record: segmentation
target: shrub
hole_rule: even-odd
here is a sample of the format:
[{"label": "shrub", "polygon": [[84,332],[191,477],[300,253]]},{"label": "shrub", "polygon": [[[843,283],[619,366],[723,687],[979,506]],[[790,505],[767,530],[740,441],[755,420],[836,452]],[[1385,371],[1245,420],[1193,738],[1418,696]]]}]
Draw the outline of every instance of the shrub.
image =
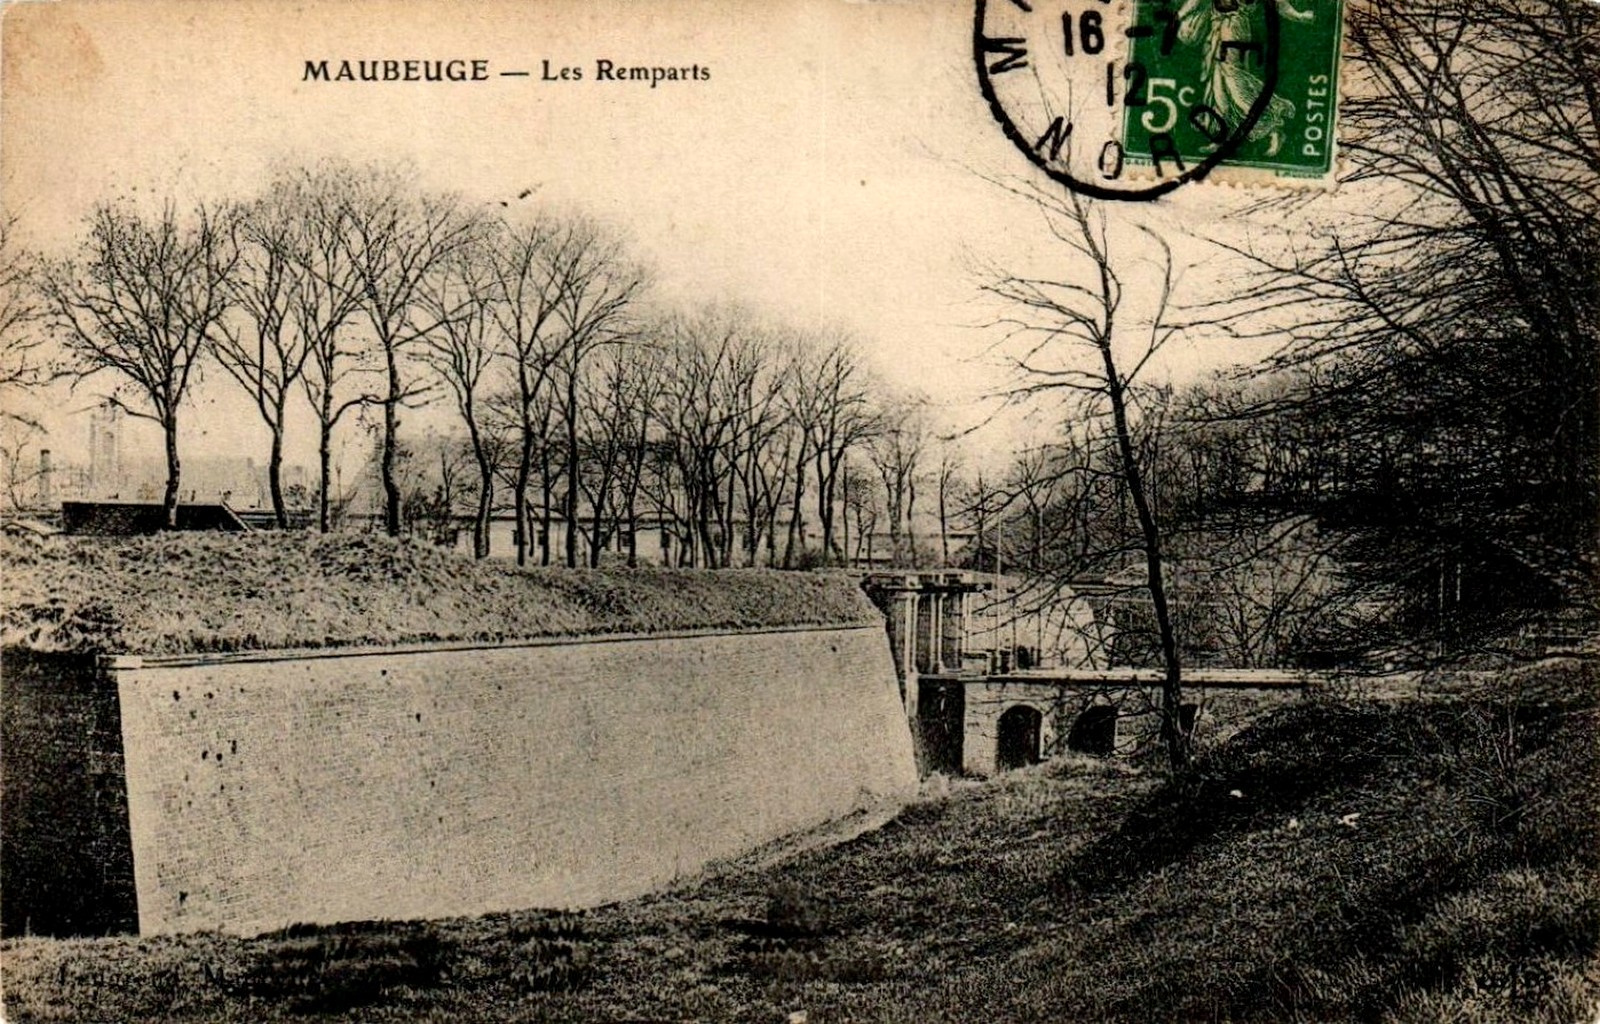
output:
[{"label": "shrub", "polygon": [[293,928],[256,946],[238,981],[224,986],[236,994],[282,1001],[300,1013],[338,1012],[378,1002],[393,990],[403,988],[424,989],[439,986],[447,977],[447,951],[435,927],[375,924],[347,926],[324,930]]},{"label": "shrub", "polygon": [[829,905],[818,893],[793,881],[781,881],[773,887],[766,908],[766,921],[769,933],[774,936],[790,938],[803,938],[819,936],[829,930]]}]

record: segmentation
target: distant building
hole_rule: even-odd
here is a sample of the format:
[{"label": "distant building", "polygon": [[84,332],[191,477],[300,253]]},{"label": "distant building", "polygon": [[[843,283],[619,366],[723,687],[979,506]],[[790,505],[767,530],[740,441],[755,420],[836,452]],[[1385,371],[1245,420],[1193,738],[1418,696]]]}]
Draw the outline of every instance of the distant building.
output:
[{"label": "distant building", "polygon": [[89,455],[87,485],[89,493],[98,496],[107,496],[120,492],[124,485],[124,469],[122,443],[122,429],[125,413],[109,400],[91,409],[88,426],[88,451]]},{"label": "distant building", "polygon": [[[63,531],[68,534],[98,536],[126,536],[151,535],[167,529],[164,505],[157,503],[130,502],[67,501],[62,504]],[[225,504],[180,504],[176,511],[176,529],[184,531],[247,532],[251,529]]]}]

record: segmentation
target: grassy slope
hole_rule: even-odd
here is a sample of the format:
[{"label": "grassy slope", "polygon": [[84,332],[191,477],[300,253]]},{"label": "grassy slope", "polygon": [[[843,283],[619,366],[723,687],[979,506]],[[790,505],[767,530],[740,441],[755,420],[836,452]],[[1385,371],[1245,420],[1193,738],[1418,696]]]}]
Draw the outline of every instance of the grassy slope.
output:
[{"label": "grassy slope", "polygon": [[454,552],[370,534],[184,534],[132,539],[62,538],[47,542],[0,542],[0,570],[6,607],[0,613],[0,644],[38,650],[152,654],[203,651],[317,647],[449,640],[494,641],[546,636],[724,627],[878,623],[881,619],[857,586],[842,576],[755,570],[713,573],[674,569],[522,570],[504,561],[478,562]]},{"label": "grassy slope", "polygon": [[12,941],[4,948],[9,1019],[294,1021],[315,1010],[353,1021],[708,1019],[775,1022],[802,1008],[812,1020],[1589,1021],[1600,996],[1600,760],[1597,668],[1560,663],[1538,667],[1475,697],[1390,703],[1308,702],[1274,713],[1207,756],[1197,779],[1181,789],[1130,768],[1080,759],[921,801],[884,828],[771,868],[744,867],[666,894],[578,915],[518,914],[430,923],[324,930],[245,941],[208,936],[161,940]]}]

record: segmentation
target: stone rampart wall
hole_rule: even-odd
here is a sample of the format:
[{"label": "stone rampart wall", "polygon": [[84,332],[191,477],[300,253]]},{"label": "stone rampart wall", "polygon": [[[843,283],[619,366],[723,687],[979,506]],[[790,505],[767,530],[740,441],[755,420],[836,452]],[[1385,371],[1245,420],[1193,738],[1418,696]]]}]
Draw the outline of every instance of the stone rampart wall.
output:
[{"label": "stone rampart wall", "polygon": [[140,930],[146,934],[212,929],[252,934],[300,922],[446,916],[534,906],[579,907],[631,896],[771,840],[869,805],[909,798],[917,784],[910,739],[882,626],[601,639],[516,645],[125,661],[113,670],[120,696]]}]

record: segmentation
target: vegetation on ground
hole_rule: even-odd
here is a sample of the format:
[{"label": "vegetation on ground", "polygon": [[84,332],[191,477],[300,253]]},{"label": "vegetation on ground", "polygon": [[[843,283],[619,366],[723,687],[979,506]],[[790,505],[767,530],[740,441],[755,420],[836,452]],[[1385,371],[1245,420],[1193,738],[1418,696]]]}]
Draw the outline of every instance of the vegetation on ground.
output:
[{"label": "vegetation on ground", "polygon": [[314,1013],[345,1021],[725,1020],[782,1022],[803,1009],[809,1021],[1550,1021],[1592,1020],[1600,991],[1600,667],[1571,659],[1453,686],[1451,695],[1428,698],[1315,697],[1271,713],[1198,758],[1193,772],[1179,781],[1127,763],[1075,757],[980,784],[942,784],[881,829],[771,865],[756,859],[666,893],[575,915],[536,911],[443,921],[298,928],[250,940],[204,935],[154,939],[14,940],[3,945],[9,1020],[295,1021]]},{"label": "vegetation on ground", "polygon": [[882,619],[854,581],[842,575],[750,570],[716,572],[657,568],[573,570],[551,568],[523,569],[501,561],[476,561],[460,553],[374,534],[261,533],[108,538],[13,539],[0,543],[0,570],[6,581],[0,621],[0,644],[42,651],[158,654],[449,641],[509,641],[527,638],[696,629],[879,624]]}]

